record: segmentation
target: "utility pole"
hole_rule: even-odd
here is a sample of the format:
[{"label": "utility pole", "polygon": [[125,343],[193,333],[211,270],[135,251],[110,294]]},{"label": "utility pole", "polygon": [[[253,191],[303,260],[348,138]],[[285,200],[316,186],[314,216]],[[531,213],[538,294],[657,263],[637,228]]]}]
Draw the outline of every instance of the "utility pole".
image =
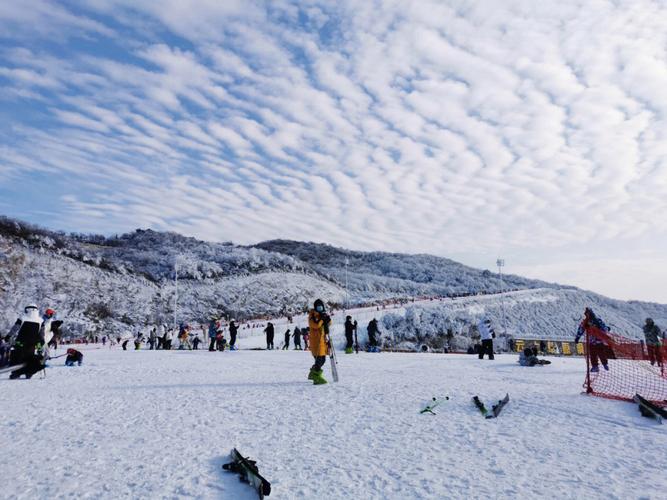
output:
[{"label": "utility pole", "polygon": [[506,318],[504,304],[504,285],[502,275],[502,268],[505,264],[505,260],[498,258],[496,263],[498,267],[499,276],[500,280],[501,288],[500,294],[501,296],[501,306],[503,318],[503,331],[505,338],[507,334],[506,325]]}]

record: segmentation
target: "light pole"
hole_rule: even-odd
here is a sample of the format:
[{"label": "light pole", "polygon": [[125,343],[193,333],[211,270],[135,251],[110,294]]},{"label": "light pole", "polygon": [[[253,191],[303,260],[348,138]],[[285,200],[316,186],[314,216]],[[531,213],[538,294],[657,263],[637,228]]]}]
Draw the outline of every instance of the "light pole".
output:
[{"label": "light pole", "polygon": [[503,295],[504,286],[502,276],[502,268],[505,264],[505,260],[498,258],[496,263],[498,267],[500,283],[501,285],[501,289],[500,293],[501,297],[501,306],[503,318],[503,332],[505,336],[507,335],[506,326],[506,320],[504,304],[504,293]]},{"label": "light pole", "polygon": [[346,257],[345,260],[345,308],[346,312],[349,307],[348,288],[348,270],[349,258]]},{"label": "light pole", "polygon": [[178,258],[177,256],[174,262],[175,282],[174,308],[174,326],[175,330],[178,330],[177,314],[178,302]]}]

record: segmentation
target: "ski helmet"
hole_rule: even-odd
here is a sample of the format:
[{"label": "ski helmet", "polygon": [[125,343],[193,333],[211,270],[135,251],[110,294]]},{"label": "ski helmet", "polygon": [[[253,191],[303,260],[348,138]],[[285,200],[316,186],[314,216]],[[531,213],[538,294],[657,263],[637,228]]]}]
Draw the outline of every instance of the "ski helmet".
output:
[{"label": "ski helmet", "polygon": [[24,308],[24,312],[27,313],[28,313],[30,309],[33,309],[38,310],[38,309],[37,305],[33,304],[29,304]]},{"label": "ski helmet", "polygon": [[51,318],[55,315],[55,311],[53,309],[49,308],[47,308],[45,312],[45,316],[46,314],[47,318]]},{"label": "ski helmet", "polygon": [[654,323],[653,319],[649,317],[650,318],[646,318],[646,323],[650,325]]}]

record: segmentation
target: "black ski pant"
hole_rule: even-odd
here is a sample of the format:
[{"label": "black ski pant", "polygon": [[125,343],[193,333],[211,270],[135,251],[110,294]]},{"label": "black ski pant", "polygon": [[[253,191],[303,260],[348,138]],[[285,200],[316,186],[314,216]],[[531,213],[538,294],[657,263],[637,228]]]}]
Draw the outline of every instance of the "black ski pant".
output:
[{"label": "black ski pant", "polygon": [[215,351],[216,344],[216,340],[213,336],[213,338],[210,338],[209,351]]},{"label": "black ski pant", "polygon": [[235,346],[236,338],[236,333],[231,333],[230,331],[230,348],[234,346]]},{"label": "black ski pant", "polygon": [[162,337],[158,337],[157,340],[157,345],[156,350],[161,350],[159,349],[163,348],[163,342],[164,342]]},{"label": "black ski pant", "polygon": [[122,348],[123,350],[127,350],[127,346],[128,342],[127,340],[122,343]]},{"label": "black ski pant", "polygon": [[283,350],[288,350],[289,348],[289,338],[288,336],[285,340],[283,348]]},{"label": "black ski pant", "polygon": [[662,366],[661,346],[657,345],[647,344],[648,356],[651,365],[653,365],[657,362],[658,366]]},{"label": "black ski pant", "polygon": [[603,366],[607,366],[608,362],[608,358],[606,350],[606,346],[603,344],[596,344],[590,343],[590,355],[591,365],[594,367],[598,367],[601,361]]},{"label": "black ski pant", "polygon": [[314,363],[312,367],[311,366],[311,370],[316,371],[318,371],[322,370],[326,360],[326,356],[315,356],[314,359]]},{"label": "black ski pant", "polygon": [[346,349],[351,349],[353,346],[353,335],[351,332],[345,334],[346,338]]},{"label": "black ski pant", "polygon": [[272,332],[271,334],[267,333],[266,335],[267,349],[274,349],[274,335]]},{"label": "black ski pant", "polygon": [[478,355],[479,359],[483,359],[485,354],[488,354],[489,359],[492,360],[494,359],[493,346],[493,339],[486,339],[482,341],[482,345]]}]

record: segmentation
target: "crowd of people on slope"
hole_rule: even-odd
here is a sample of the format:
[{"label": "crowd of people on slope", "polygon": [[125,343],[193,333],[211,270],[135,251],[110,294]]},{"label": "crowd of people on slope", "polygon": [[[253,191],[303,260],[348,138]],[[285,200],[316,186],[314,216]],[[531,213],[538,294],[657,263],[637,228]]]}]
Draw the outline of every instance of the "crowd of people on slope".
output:
[{"label": "crowd of people on slope", "polygon": [[[8,366],[17,368],[11,371],[10,378],[17,378],[24,374],[28,379],[42,369],[50,356],[50,349],[57,349],[59,329],[62,322],[55,319],[55,311],[47,307],[40,316],[38,306],[31,304],[25,307],[23,316],[18,319],[8,334],[0,338],[0,368]],[[125,350],[132,339],[136,351],[146,342],[150,350],[171,350],[174,336],[178,339],[178,349],[198,350],[203,338],[208,334],[210,351],[237,350],[237,338],[239,327],[233,318],[228,322],[229,342],[222,320],[214,317],[210,321],[207,329],[202,325],[199,331],[183,323],[178,329],[172,329],[165,325],[157,325],[146,333],[139,331],[134,337],[126,338],[116,337],[116,341]],[[295,327],[284,332],[283,350],[289,350],[291,340],[295,350],[310,350],[315,359],[308,378],[319,384],[326,382],[321,375],[324,351],[330,349],[329,328],[331,317],[325,310],[324,302],[318,299],[308,314],[308,328]],[[592,373],[599,372],[601,364],[605,371],[610,369],[608,361],[613,355],[610,345],[609,328],[590,308],[586,308],[575,338],[577,344],[585,334]],[[665,335],[651,318],[646,318],[642,348],[651,365],[663,366],[662,346],[665,342]],[[489,317],[483,317],[477,325],[481,341],[472,351],[481,359],[494,360],[494,341],[496,333]],[[344,322],[345,354],[360,352],[357,334],[358,324],[349,314]],[[540,352],[536,346],[526,347],[519,355],[519,364],[526,366],[546,365],[550,362],[538,358],[538,353],[546,354],[546,342],[540,341]],[[366,352],[379,352],[379,339],[380,333],[377,320],[373,318],[366,328],[368,339]],[[267,350],[274,349],[275,326],[269,321],[263,331],[266,337]],[[68,348],[66,365],[82,364],[83,354],[73,348]],[[102,344],[106,345],[107,335],[101,337]],[[114,339],[109,338],[110,346],[114,345]],[[301,346],[302,338],[305,345]]]}]

